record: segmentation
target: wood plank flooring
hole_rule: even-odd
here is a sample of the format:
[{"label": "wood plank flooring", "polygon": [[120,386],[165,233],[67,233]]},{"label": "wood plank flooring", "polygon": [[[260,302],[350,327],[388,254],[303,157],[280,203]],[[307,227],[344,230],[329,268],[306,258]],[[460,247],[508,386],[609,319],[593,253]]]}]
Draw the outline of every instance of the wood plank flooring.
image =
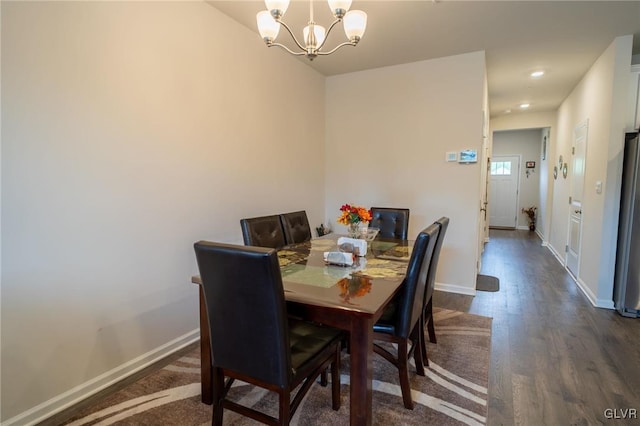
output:
[{"label": "wood plank flooring", "polygon": [[[619,424],[640,424],[640,319],[623,318],[616,311],[594,308],[564,268],[533,232],[492,229],[483,256],[482,273],[499,277],[501,289],[497,292],[478,292],[475,297],[439,292],[434,293],[434,306],[493,317],[491,365],[489,376],[489,408],[488,425],[589,425],[613,422]],[[633,415],[634,409],[637,418],[623,419],[622,414]],[[619,416],[616,421],[606,415]]]}]

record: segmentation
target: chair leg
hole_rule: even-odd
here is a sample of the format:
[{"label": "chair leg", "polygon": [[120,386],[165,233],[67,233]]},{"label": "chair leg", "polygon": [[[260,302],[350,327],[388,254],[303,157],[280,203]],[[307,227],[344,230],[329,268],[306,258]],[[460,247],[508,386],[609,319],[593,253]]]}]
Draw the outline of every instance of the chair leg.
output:
[{"label": "chair leg", "polygon": [[339,410],[341,404],[340,397],[340,346],[337,346],[335,358],[331,365],[332,385],[332,406],[333,410]]},{"label": "chair leg", "polygon": [[423,311],[423,316],[420,320],[420,324],[419,327],[420,329],[419,334],[421,338],[420,337],[419,348],[415,349],[420,351],[422,355],[422,359],[425,360],[426,365],[428,366],[428,362],[426,345],[425,334],[425,330],[424,326],[425,324],[424,317],[425,313]]},{"label": "chair leg", "polygon": [[406,341],[398,344],[398,365],[399,377],[402,395],[405,408],[413,410],[414,404],[412,399],[408,371],[408,344]]},{"label": "chair leg", "polygon": [[327,371],[326,369],[322,371],[320,377],[320,384],[322,387],[326,387],[328,383],[328,376]]},{"label": "chair leg", "polygon": [[286,390],[278,390],[279,396],[279,416],[278,423],[281,425],[289,425],[290,419],[290,391]]},{"label": "chair leg", "polygon": [[429,337],[430,342],[435,343],[433,344],[437,343],[433,321],[433,317],[431,316],[428,320],[427,326]]},{"label": "chair leg", "polygon": [[[422,328],[419,324],[415,326],[417,330],[413,338],[413,355],[415,362],[416,370],[417,374],[421,376],[425,376],[424,360],[422,354],[422,347],[425,345],[424,340],[424,334],[421,333]],[[427,363],[428,366],[428,360]]]},{"label": "chair leg", "polygon": [[429,341],[435,344],[437,341],[435,333],[433,316],[432,299],[428,302],[427,306],[428,316],[424,318],[427,325],[427,326],[429,334]]},{"label": "chair leg", "polygon": [[221,369],[217,368],[213,368],[212,374],[213,396],[213,404],[212,420],[211,424],[215,426],[221,426],[223,423],[223,402],[225,395],[224,375]]}]

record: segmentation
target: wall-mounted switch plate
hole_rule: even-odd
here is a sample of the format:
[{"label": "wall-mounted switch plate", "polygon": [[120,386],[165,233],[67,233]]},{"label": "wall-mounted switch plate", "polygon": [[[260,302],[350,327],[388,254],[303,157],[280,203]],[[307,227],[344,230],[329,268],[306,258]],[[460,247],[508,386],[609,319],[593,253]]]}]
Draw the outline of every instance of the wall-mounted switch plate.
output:
[{"label": "wall-mounted switch plate", "polygon": [[596,181],[595,188],[597,194],[601,194],[602,192],[602,181]]}]

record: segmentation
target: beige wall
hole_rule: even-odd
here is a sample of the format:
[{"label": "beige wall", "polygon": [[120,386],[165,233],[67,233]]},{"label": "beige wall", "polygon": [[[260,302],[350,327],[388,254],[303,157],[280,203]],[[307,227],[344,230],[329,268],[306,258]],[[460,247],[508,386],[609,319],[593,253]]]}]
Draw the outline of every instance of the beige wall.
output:
[{"label": "beige wall", "polygon": [[2,421],[14,417],[14,424],[24,424],[35,419],[198,337],[197,292],[189,277],[197,271],[192,245],[198,238],[241,243],[239,218],[306,208],[313,225],[324,220],[324,78],[303,63],[277,50],[265,48],[259,37],[203,2],[2,2],[2,10],[2,368]]},{"label": "beige wall", "polygon": [[[561,154],[570,165],[574,129],[578,124],[588,120],[588,132],[583,201],[581,254],[578,277],[578,282],[585,293],[596,306],[612,307],[612,297],[620,186],[623,147],[631,56],[632,36],[618,37],[600,57],[560,107],[558,111],[556,157]],[[558,178],[554,186],[552,225],[550,240],[551,247],[564,259],[564,247],[567,242],[567,232],[569,210],[568,198],[570,194],[571,179]],[[597,181],[603,182],[602,194],[596,194],[595,187]]]},{"label": "beige wall", "polygon": [[411,208],[409,236],[414,238],[419,231],[441,216],[449,216],[451,221],[441,254],[437,277],[437,286],[445,290],[474,294],[475,285],[480,197],[480,163],[465,165],[445,162],[445,152],[476,148],[481,156],[485,67],[484,51],[468,54],[335,76],[326,80],[326,218],[335,228],[342,229],[335,223],[341,203],[354,203],[366,206],[393,206]]}]

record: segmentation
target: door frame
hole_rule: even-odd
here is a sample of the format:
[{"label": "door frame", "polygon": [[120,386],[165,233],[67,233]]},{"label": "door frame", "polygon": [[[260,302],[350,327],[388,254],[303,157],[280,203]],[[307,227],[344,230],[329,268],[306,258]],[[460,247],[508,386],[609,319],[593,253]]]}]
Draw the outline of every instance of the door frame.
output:
[{"label": "door frame", "polygon": [[[567,230],[565,260],[565,269],[573,276],[578,279],[580,275],[581,257],[583,238],[583,229],[584,189],[584,180],[586,176],[586,163],[589,129],[589,120],[588,118],[578,123],[574,128],[572,144],[571,161],[571,178],[569,194],[569,205],[567,223]],[[569,268],[569,249],[571,241],[571,223],[574,216],[572,213],[573,208],[572,203],[572,199],[573,189],[575,185],[574,164],[574,159],[577,138],[583,131],[584,137],[583,179],[582,186],[583,190],[580,202],[580,222],[578,226],[578,238],[576,257],[575,272]]]}]

